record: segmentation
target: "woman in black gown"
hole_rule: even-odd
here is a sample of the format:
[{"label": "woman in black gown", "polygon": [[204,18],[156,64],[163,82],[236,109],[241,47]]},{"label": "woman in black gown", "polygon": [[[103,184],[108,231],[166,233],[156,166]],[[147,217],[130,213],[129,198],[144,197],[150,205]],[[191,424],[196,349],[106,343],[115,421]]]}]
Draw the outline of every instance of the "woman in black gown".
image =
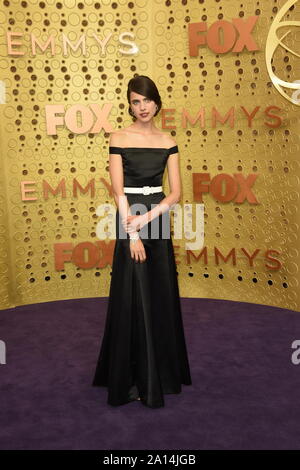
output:
[{"label": "woman in black gown", "polygon": [[[127,93],[130,114],[135,122],[129,127],[111,134],[109,146],[110,159],[109,166],[114,198],[117,206],[116,219],[116,240],[113,257],[112,272],[106,321],[100,352],[92,385],[108,387],[108,404],[116,406],[136,400],[149,407],[155,408],[164,406],[164,394],[181,392],[181,384],[191,385],[191,379],[183,326],[173,245],[170,233],[170,210],[180,199],[181,186],[178,147],[172,138],[155,127],[153,119],[161,109],[161,99],[155,83],[147,76],[137,76],[129,81]],[[166,164],[168,168],[170,192],[166,198],[161,185]]]}]

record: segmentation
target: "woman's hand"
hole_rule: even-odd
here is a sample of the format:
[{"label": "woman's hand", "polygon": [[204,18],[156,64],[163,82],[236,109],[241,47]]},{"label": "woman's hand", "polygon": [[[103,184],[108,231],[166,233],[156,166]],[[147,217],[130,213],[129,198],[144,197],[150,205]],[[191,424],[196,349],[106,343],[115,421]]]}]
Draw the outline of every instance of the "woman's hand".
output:
[{"label": "woman's hand", "polygon": [[131,258],[135,259],[136,262],[144,262],[146,259],[146,255],[144,246],[140,238],[137,241],[129,243],[130,247]]},{"label": "woman's hand", "polygon": [[141,215],[130,215],[126,217],[128,218],[124,218],[122,222],[124,227],[125,231],[129,233],[133,232],[138,231],[143,227],[144,223],[144,217]]}]

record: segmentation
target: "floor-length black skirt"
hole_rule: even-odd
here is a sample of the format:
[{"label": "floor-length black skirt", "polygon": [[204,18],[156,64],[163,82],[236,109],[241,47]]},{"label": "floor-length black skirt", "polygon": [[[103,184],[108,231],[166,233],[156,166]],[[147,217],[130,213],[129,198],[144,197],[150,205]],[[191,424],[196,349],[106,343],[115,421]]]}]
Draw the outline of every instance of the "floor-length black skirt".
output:
[{"label": "floor-length black skirt", "polygon": [[[118,406],[140,398],[144,405],[155,408],[164,406],[164,394],[180,393],[182,384],[191,385],[191,378],[183,325],[173,244],[171,236],[165,239],[154,239],[149,237],[150,222],[146,238],[140,231],[146,254],[146,262],[136,262],[130,255],[129,239],[116,239],[113,257],[112,272],[105,328],[92,386],[104,386],[108,388],[108,404]],[[169,213],[157,218],[160,223]],[[117,222],[117,233],[119,233],[119,222]],[[152,195],[152,203],[156,195]]]}]

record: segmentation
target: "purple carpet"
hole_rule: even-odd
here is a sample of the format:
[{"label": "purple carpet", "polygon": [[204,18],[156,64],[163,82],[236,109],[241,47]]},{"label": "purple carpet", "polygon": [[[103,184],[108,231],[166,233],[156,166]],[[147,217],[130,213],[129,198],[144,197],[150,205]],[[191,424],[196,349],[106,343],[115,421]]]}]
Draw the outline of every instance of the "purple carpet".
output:
[{"label": "purple carpet", "polygon": [[6,343],[6,364],[0,364],[1,417],[0,449],[148,449],[300,449],[300,365],[294,365],[291,360],[293,340],[300,339],[300,313],[284,309],[246,303],[207,299],[181,299],[184,324],[193,384],[189,386],[182,386],[182,394],[165,395],[165,408],[151,409],[137,401],[118,407],[107,405],[107,389],[91,386],[102,337],[108,299],[95,298],[52,302],[19,307],[0,312],[0,339]]}]

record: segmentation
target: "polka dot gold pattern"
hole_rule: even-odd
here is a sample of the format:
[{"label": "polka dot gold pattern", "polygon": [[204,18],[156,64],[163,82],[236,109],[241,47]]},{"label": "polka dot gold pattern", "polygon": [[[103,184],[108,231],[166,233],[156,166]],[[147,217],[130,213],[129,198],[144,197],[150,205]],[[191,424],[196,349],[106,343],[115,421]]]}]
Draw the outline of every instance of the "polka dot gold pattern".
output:
[{"label": "polka dot gold pattern", "polygon": [[[97,208],[101,203],[114,204],[109,186],[108,143],[111,130],[127,126],[132,122],[127,110],[126,90],[129,79],[138,74],[148,75],[158,84],[163,106],[174,119],[162,127],[162,112],[155,119],[156,125],[175,137],[179,148],[183,192],[181,204],[194,204],[197,187],[193,185],[194,175],[206,175],[210,191],[202,193],[204,206],[204,251],[185,252],[185,240],[174,240],[181,296],[225,299],[278,306],[300,311],[299,270],[299,162],[300,142],[299,107],[284,99],[272,82],[265,63],[265,45],[272,22],[287,0],[232,2],[225,0],[155,0],[83,1],[67,0],[27,1],[3,0],[0,14],[1,54],[0,61],[1,79],[5,84],[5,103],[0,105],[1,120],[0,129],[0,239],[1,309],[18,305],[66,299],[108,296],[113,242],[104,242],[97,237],[96,228],[99,218]],[[206,31],[199,33],[204,37],[216,22],[225,22],[228,33],[236,42],[239,35],[231,19],[243,21],[254,15],[259,16],[251,34],[259,49],[215,53],[211,48],[211,40],[198,48],[196,57],[189,54],[189,25],[201,22],[206,23]],[[288,82],[299,80],[299,58],[289,51],[299,51],[299,28],[294,28],[286,38],[286,48],[282,47],[274,54],[272,66],[275,75]],[[258,203],[218,200],[218,179],[222,174],[227,184],[238,185],[238,178],[257,177],[252,188]],[[53,134],[48,133],[46,106],[62,106],[62,122]],[[73,108],[85,113],[91,120],[81,133],[65,119]],[[97,111],[111,105],[108,117],[111,128],[93,131]],[[300,1],[285,14],[285,21],[300,21]],[[17,46],[11,47],[21,55],[8,54],[8,35]],[[22,182],[26,182],[26,195],[34,200],[22,200]],[[63,264],[57,263],[56,254],[62,253]],[[137,47],[134,53],[128,53],[133,44]],[[167,171],[164,182],[168,192]],[[51,36],[48,48],[42,49]]]}]

